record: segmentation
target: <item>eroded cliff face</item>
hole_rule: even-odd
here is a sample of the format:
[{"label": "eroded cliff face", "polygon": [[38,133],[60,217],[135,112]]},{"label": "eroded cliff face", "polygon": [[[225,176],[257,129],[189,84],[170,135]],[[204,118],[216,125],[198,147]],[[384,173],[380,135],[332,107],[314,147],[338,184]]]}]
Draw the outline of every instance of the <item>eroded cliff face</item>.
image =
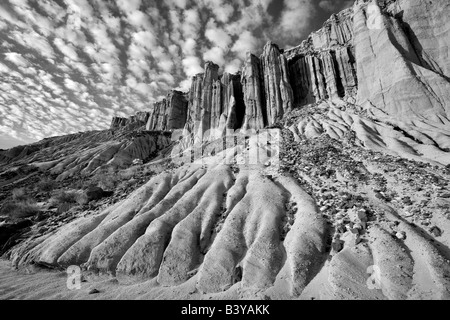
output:
[{"label": "eroded cliff face", "polygon": [[287,64],[287,60],[277,45],[270,42],[268,42],[264,48],[263,53],[261,56],[262,71],[264,76],[264,82],[266,102],[267,118],[268,125],[270,125],[282,118],[285,112],[291,110],[293,106],[293,92],[289,80],[289,74]]},{"label": "eroded cliff face", "polygon": [[241,79],[244,97],[245,107],[245,113],[243,125],[243,129],[247,130],[251,128],[258,129],[264,128],[267,124],[267,120],[265,104],[265,96],[263,84],[263,76],[260,59],[251,53],[247,53]]},{"label": "eroded cliff face", "polygon": [[189,94],[188,113],[187,121],[184,128],[186,133],[193,135],[193,141],[198,142],[219,138],[225,135],[227,130],[235,130],[241,128],[243,115],[245,111],[244,106],[243,89],[240,82],[240,74],[235,75],[226,73],[219,76],[218,72],[219,66],[208,61],[205,65],[205,73],[196,75],[193,79]]},{"label": "eroded cliff face", "polygon": [[188,102],[186,94],[175,90],[170,91],[167,96],[167,97],[161,101],[154,103],[152,111],[146,112],[138,112],[134,115],[128,118],[118,117],[113,117],[110,127],[113,130],[125,127],[131,130],[142,128],[148,131],[172,131],[177,129],[181,129],[186,125],[187,111],[187,104]]},{"label": "eroded cliff face", "polygon": [[[409,18],[418,16],[420,11],[431,10],[430,4],[426,5],[422,1],[400,2],[396,6],[397,15],[393,16],[383,13],[380,7],[373,2],[366,3],[358,0],[354,8],[355,49],[357,58],[357,69],[360,82],[358,89],[358,104],[366,108],[373,107],[393,116],[424,119],[438,123],[450,117],[450,84],[447,76],[441,73],[446,66],[440,67],[423,48],[419,51],[419,42],[430,43],[429,37],[435,39],[435,47],[426,49],[436,55],[436,61],[442,54],[442,47],[447,49],[446,55],[448,55],[448,31],[445,41],[442,36],[434,36],[433,24],[428,25],[426,32],[417,22],[413,27],[409,24]],[[435,4],[433,10],[450,12],[450,6],[446,4]],[[409,12],[409,16],[403,16],[403,22],[400,17],[405,11]],[[415,3],[413,16],[410,3]],[[407,32],[406,25],[411,29]]]},{"label": "eroded cliff face", "polygon": [[160,102],[156,102],[152,111],[149,115],[146,125],[146,129],[149,131],[169,131],[182,128],[185,124],[187,115],[187,100],[184,93],[173,90],[167,96],[167,98]]},{"label": "eroded cliff face", "polygon": [[[450,14],[450,6],[448,2],[399,1],[378,5],[374,2],[356,1],[354,8],[355,47],[359,83],[358,87],[357,104],[370,112],[372,116],[383,122],[394,124],[402,130],[407,132],[417,142],[424,146],[446,152],[450,149],[450,86],[448,69],[449,27],[442,19]],[[431,22],[432,16],[442,23]]]},{"label": "eroded cliff face", "polygon": [[190,91],[185,94],[173,91],[164,101],[156,103],[152,112],[134,116],[130,119],[114,118],[111,127],[115,128],[136,123],[147,122],[147,130],[160,131],[184,129],[183,136],[191,136],[191,143],[200,143],[222,137],[232,130],[258,130],[279,122],[292,109],[327,100],[338,104],[342,101],[366,110],[380,121],[394,125],[422,144],[429,145],[445,152],[450,146],[450,84],[449,80],[450,64],[448,57],[449,28],[446,18],[450,12],[450,5],[445,2],[426,2],[417,0],[377,1],[357,0],[353,7],[331,16],[318,31],[313,33],[297,47],[285,51],[270,41],[266,44],[260,57],[248,53],[241,73],[219,75],[219,66],[210,62],[205,63],[205,72],[193,77]]},{"label": "eroded cliff face", "polygon": [[242,125],[242,119],[245,111],[244,108],[243,92],[240,80],[240,74],[235,75],[227,73],[224,73],[219,79],[215,81],[213,89],[212,109],[211,116],[211,128],[217,128],[214,133],[214,137],[219,137],[225,135],[227,130],[234,130],[239,129]]},{"label": "eroded cliff face", "polygon": [[284,53],[289,63],[289,72],[296,105],[303,105],[313,103],[325,99],[331,99],[349,96],[353,93],[357,85],[356,69],[353,45],[354,36],[353,27],[353,13],[352,9],[347,9],[338,14],[334,15],[324,24],[323,28],[311,35],[297,47],[288,50]]}]

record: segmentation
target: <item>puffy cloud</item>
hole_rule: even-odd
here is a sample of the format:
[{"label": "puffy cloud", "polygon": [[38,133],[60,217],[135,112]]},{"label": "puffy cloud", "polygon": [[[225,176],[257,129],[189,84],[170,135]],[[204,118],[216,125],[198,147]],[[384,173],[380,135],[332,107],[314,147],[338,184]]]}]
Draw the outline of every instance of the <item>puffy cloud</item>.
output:
[{"label": "puffy cloud", "polygon": [[192,81],[191,79],[187,79],[182,81],[181,81],[178,87],[174,89],[184,92],[188,92],[189,91],[191,87]]},{"label": "puffy cloud", "polygon": [[231,38],[229,34],[224,30],[217,27],[213,20],[210,20],[207,26],[205,33],[206,38],[215,45],[220,48],[225,49],[228,47],[231,42]]},{"label": "puffy cloud", "polygon": [[27,67],[29,66],[29,62],[19,53],[15,52],[9,52],[4,54],[5,56],[5,60],[9,61],[15,64],[16,66]]},{"label": "puffy cloud", "polygon": [[38,1],[38,5],[42,8],[53,21],[61,21],[66,14],[65,10],[55,2],[50,0],[40,0],[42,1]]},{"label": "puffy cloud", "polygon": [[65,87],[73,91],[81,93],[81,92],[85,92],[87,91],[87,87],[80,83],[67,78],[66,79],[65,77],[64,82]]},{"label": "puffy cloud", "polygon": [[182,34],[183,34],[185,38],[190,38],[197,39],[201,25],[201,22],[198,11],[195,9],[188,9],[190,10],[185,10],[183,13],[184,18],[184,22],[182,25]]},{"label": "puffy cloud", "polygon": [[225,64],[224,51],[222,48],[218,47],[214,47],[204,52],[206,53],[203,54],[203,59],[206,61],[211,61],[219,65],[219,66],[223,66]]},{"label": "puffy cloud", "polygon": [[17,26],[21,28],[26,28],[26,24],[19,19],[18,18],[14,13],[9,10],[0,3],[0,19],[13,25]]},{"label": "puffy cloud", "polygon": [[152,26],[148,16],[141,11],[134,11],[130,13],[129,12],[129,16],[128,23],[134,26],[135,28],[144,30],[153,28],[152,27]]},{"label": "puffy cloud", "polygon": [[43,35],[47,36],[51,35],[52,31],[54,28],[53,22],[48,18],[43,16],[36,12],[31,8],[26,0],[9,0],[14,6],[15,12],[22,16],[25,21],[29,24],[34,25]]},{"label": "puffy cloud", "polygon": [[24,46],[35,50],[39,54],[49,59],[54,59],[54,51],[52,47],[49,43],[46,38],[31,30],[31,31],[21,33],[17,31],[12,32],[12,38],[16,41]]},{"label": "puffy cloud", "polygon": [[200,65],[201,62],[199,58],[195,56],[188,56],[182,60],[182,63],[186,76],[191,77],[199,73],[202,73],[204,70]]},{"label": "puffy cloud", "polygon": [[88,21],[92,21],[94,18],[94,11],[88,0],[64,0],[64,1],[67,6],[67,10],[69,14],[75,16],[73,17],[77,19],[77,18]]},{"label": "puffy cloud", "polygon": [[11,72],[11,71],[7,66],[2,63],[0,63],[0,73],[4,73],[7,74]]},{"label": "puffy cloud", "polygon": [[140,7],[142,3],[142,1],[140,0],[117,0],[117,6],[122,10],[127,13],[131,13],[138,10]]},{"label": "puffy cloud", "polygon": [[195,49],[197,45],[196,41],[194,39],[190,38],[189,38],[182,44],[182,48],[183,54],[188,55],[194,55],[195,53]]},{"label": "puffy cloud", "polygon": [[255,49],[259,43],[258,39],[250,32],[248,31],[244,31],[239,37],[237,41],[236,41],[231,49],[231,51],[235,52],[239,58],[244,59],[246,55],[247,52],[251,52],[255,50]]},{"label": "puffy cloud", "polygon": [[54,41],[55,46],[62,52],[65,56],[74,61],[77,61],[78,59],[78,55],[76,51],[76,48],[69,44],[66,44],[63,40],[59,38],[55,38]]},{"label": "puffy cloud", "polygon": [[292,38],[297,39],[305,36],[309,26],[310,22],[316,15],[316,10],[314,6],[313,0],[284,0],[284,7],[279,24],[279,35],[285,38]]},{"label": "puffy cloud", "polygon": [[132,35],[132,40],[138,45],[150,50],[155,46],[156,46],[157,42],[155,35],[152,32],[148,31],[138,31]]},{"label": "puffy cloud", "polygon": [[232,16],[234,12],[234,8],[233,5],[225,1],[221,0],[205,0],[205,4],[213,13],[214,14],[216,19],[221,22],[226,23],[229,21]]},{"label": "puffy cloud", "polygon": [[241,70],[242,66],[242,61],[239,59],[235,59],[233,60],[225,66],[224,71],[231,74],[234,74]]}]

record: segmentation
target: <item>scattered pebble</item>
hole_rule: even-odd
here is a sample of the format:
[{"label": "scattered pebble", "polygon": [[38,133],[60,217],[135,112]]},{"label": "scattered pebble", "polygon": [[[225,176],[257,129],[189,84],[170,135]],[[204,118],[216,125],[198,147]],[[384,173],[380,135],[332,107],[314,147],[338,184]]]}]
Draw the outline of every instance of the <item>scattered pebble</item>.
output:
[{"label": "scattered pebble", "polygon": [[343,251],[342,250],[344,246],[344,241],[337,239],[335,239],[332,244],[332,249],[337,252]]},{"label": "scattered pebble", "polygon": [[396,235],[397,238],[401,240],[405,240],[406,238],[406,233],[404,232],[397,232]]},{"label": "scattered pebble", "polygon": [[440,237],[442,234],[442,232],[440,228],[436,226],[433,226],[430,230],[431,233],[436,237]]}]

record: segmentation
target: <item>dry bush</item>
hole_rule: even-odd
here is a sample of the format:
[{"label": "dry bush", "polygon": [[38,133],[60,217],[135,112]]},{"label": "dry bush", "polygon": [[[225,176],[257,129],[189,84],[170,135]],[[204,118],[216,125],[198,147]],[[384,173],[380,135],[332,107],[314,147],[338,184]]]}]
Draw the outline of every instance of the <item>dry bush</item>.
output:
[{"label": "dry bush", "polygon": [[51,202],[55,204],[66,203],[77,203],[77,200],[78,192],[74,191],[70,191],[58,190],[53,196],[51,200]]},{"label": "dry bush", "polygon": [[130,167],[130,168],[123,170],[119,173],[120,180],[128,180],[135,177],[138,172],[138,167]]},{"label": "dry bush", "polygon": [[18,201],[24,201],[28,200],[28,195],[27,197],[26,192],[24,188],[20,188],[16,189],[13,189],[12,192],[12,196],[13,200]]},{"label": "dry bush", "polygon": [[112,176],[102,176],[97,179],[96,178],[97,186],[103,189],[104,190],[114,190],[118,182],[116,177]]},{"label": "dry bush", "polygon": [[151,169],[153,168],[146,166],[148,167],[143,167],[143,175],[147,176],[151,175],[151,176],[155,175],[155,172]]},{"label": "dry bush", "polygon": [[51,205],[57,208],[57,212],[58,214],[66,212],[78,204],[83,200],[80,197],[80,193],[76,191],[72,190],[69,191],[59,190],[55,192],[50,201]]},{"label": "dry bush", "polygon": [[53,191],[55,186],[55,182],[52,180],[48,178],[46,178],[37,183],[36,188],[39,191],[45,192],[49,192]]},{"label": "dry bush", "polygon": [[131,178],[132,179],[128,179],[124,180],[118,184],[117,189],[121,190],[119,189],[125,190],[135,185],[138,180]]},{"label": "dry bush", "polygon": [[107,169],[103,169],[94,175],[90,182],[104,190],[111,190],[115,189],[115,188],[120,181],[120,180],[117,173],[115,172],[113,168],[109,168]]},{"label": "dry bush", "polygon": [[82,192],[77,194],[76,202],[80,205],[87,205],[85,204],[89,203],[88,198],[86,194],[87,193]]},{"label": "dry bush", "polygon": [[14,219],[20,219],[29,217],[34,215],[38,213],[39,209],[35,203],[31,200],[23,201],[12,200],[5,203],[0,210],[0,214],[8,216]]}]

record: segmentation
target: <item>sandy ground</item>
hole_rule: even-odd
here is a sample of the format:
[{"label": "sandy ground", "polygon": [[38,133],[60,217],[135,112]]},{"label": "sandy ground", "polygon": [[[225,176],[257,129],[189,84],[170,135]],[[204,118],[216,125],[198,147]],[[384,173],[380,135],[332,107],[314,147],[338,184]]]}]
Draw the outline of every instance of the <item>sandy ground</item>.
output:
[{"label": "sandy ground", "polygon": [[[0,259],[0,300],[174,300],[197,300],[204,299],[208,300],[223,299],[229,300],[246,299],[264,299],[256,292],[242,292],[237,284],[224,293],[202,295],[195,289],[196,276],[180,286],[174,287],[162,287],[157,283],[156,278],[141,283],[128,285],[120,284],[116,278],[112,277],[83,274],[80,289],[68,289],[69,276],[67,272],[51,270],[30,266],[15,271],[8,260]],[[91,293],[94,289],[99,292]]]}]

